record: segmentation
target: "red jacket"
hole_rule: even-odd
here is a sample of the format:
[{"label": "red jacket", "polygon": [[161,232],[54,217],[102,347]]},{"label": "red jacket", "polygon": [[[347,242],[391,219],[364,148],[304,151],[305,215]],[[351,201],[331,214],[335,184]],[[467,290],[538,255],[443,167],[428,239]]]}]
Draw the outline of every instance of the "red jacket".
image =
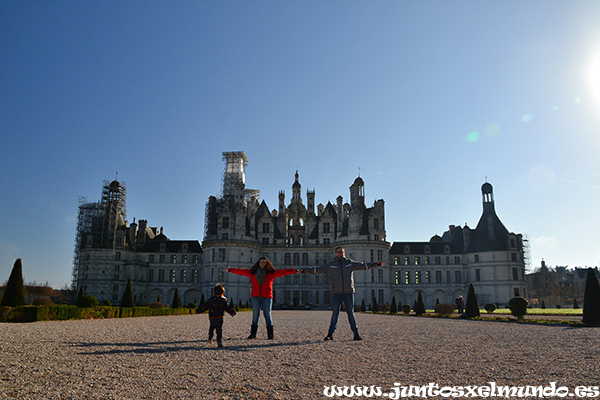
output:
[{"label": "red jacket", "polygon": [[274,279],[279,277],[296,273],[296,269],[281,269],[277,270],[273,273],[266,273],[264,281],[262,285],[259,284],[256,278],[256,274],[252,275],[250,272],[250,269],[236,268],[230,268],[230,272],[239,275],[250,277],[251,282],[252,284],[251,297],[258,297],[273,298],[273,283]]}]

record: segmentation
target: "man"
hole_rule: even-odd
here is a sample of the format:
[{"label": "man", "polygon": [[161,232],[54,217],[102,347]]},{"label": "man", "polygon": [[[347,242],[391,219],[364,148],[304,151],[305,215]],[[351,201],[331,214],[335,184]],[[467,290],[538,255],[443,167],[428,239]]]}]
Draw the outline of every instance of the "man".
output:
[{"label": "man", "polygon": [[325,265],[311,268],[304,268],[302,272],[308,272],[317,274],[322,273],[328,273],[331,291],[332,315],[328,333],[324,340],[333,340],[333,335],[336,329],[340,310],[342,303],[345,306],[351,328],[354,334],[354,340],[362,340],[356,322],[354,311],[354,294],[355,290],[354,286],[353,273],[356,270],[366,270],[373,267],[384,265],[381,261],[374,263],[358,263],[345,257],[345,250],[342,246],[335,249],[335,259]]}]

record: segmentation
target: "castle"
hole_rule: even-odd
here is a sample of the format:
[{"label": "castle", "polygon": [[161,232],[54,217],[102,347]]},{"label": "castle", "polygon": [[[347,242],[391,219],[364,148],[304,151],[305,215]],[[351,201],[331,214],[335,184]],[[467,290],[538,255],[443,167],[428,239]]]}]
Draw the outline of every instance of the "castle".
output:
[{"label": "castle", "polygon": [[[427,308],[433,308],[436,302],[452,303],[457,295],[465,296],[470,282],[474,284],[480,305],[490,302],[506,304],[514,295],[525,295],[525,266],[526,244],[521,234],[510,233],[496,214],[492,185],[486,182],[482,187],[483,212],[476,228],[451,226],[441,237],[436,235],[426,242],[389,242],[386,237],[384,200],[377,200],[369,208],[365,203],[363,178],[357,177],[350,187],[349,203],[338,195],[335,204],[315,204],[315,191],[307,190],[304,204],[298,170],[295,174],[290,201],[286,205],[285,192],[280,191],[278,209],[270,210],[258,190],[245,188],[245,168],[249,160],[244,152],[225,152],[222,159],[226,162],[221,195],[208,198],[205,214],[205,235],[201,245],[197,240],[169,240],[162,228],[150,227],[145,219],[127,224],[125,205],[125,184],[117,181],[104,182],[102,200],[96,203],[80,202],[73,273],[73,284],[99,299],[119,304],[128,278],[132,279],[135,303],[148,303],[159,300],[170,304],[177,288],[183,304],[198,302],[202,295],[208,298],[215,283],[223,283],[227,289],[227,297],[237,303],[246,303],[250,297],[250,285],[247,278],[225,273],[227,266],[249,268],[262,256],[268,257],[277,268],[297,268],[324,264],[332,258],[334,247],[345,246],[347,256],[358,261],[385,261],[386,265],[354,274],[357,304],[390,303],[393,297],[403,304],[412,304],[421,290]],[[276,280],[274,286],[274,307],[326,308],[331,303],[327,275],[295,274]]]}]

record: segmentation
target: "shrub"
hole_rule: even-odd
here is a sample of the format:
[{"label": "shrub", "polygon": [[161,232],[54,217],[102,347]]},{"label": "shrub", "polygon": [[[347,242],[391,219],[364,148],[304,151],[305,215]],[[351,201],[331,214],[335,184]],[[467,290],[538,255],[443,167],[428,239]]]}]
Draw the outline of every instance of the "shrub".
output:
[{"label": "shrub", "polygon": [[392,301],[392,303],[389,310],[390,314],[397,314],[398,310],[395,296],[393,296]]},{"label": "shrub", "polygon": [[448,315],[454,313],[455,308],[455,304],[445,303],[438,303],[435,308],[435,312],[441,315]]},{"label": "shrub", "polygon": [[525,314],[527,314],[528,301],[522,297],[518,296],[513,298],[509,302],[509,309],[511,310],[511,314],[521,320]]},{"label": "shrub", "polygon": [[465,312],[466,316],[470,318],[479,317],[480,313],[474,287],[472,283],[469,286],[466,304],[465,308]]},{"label": "shrub", "polygon": [[600,285],[597,277],[593,269],[589,267],[586,282],[585,290],[584,294],[583,315],[582,321],[584,324],[595,325],[600,324]]},{"label": "shrub", "polygon": [[125,308],[133,307],[134,305],[134,301],[131,277],[129,277],[126,286],[120,305],[122,307],[127,307]]},{"label": "shrub", "polygon": [[493,303],[487,303],[484,307],[487,312],[489,313],[493,313],[497,308],[495,304]]},{"label": "shrub", "polygon": [[418,296],[414,309],[416,315],[421,315],[425,314],[426,311],[421,291],[419,291],[418,294]]},{"label": "shrub", "polygon": [[22,263],[19,257],[15,262],[6,286],[2,299],[1,306],[5,306],[14,307],[26,304],[25,303],[25,300],[23,283],[22,268]]},{"label": "shrub", "polygon": [[172,302],[171,308],[180,308],[181,306],[181,301],[179,295],[178,288],[176,288],[174,294],[174,296]]},{"label": "shrub", "polygon": [[190,303],[188,303],[184,306],[187,308],[195,309],[196,308],[196,304],[192,302]]},{"label": "shrub", "polygon": [[164,306],[162,302],[157,301],[150,304],[150,308],[153,309],[162,309]]},{"label": "shrub", "polygon": [[48,297],[43,297],[39,298],[36,298],[33,302],[32,304],[34,305],[49,306],[53,305],[54,303],[52,299]]},{"label": "shrub", "polygon": [[102,300],[101,304],[102,306],[106,306],[108,307],[112,306],[112,304],[110,300],[106,299],[104,300]]},{"label": "shrub", "polygon": [[406,304],[404,304],[403,306],[402,304],[402,309],[403,313],[407,315],[411,312],[411,308],[410,305]]},{"label": "shrub", "polygon": [[93,308],[97,307],[99,303],[97,298],[91,295],[84,295],[78,299],[78,303],[77,306],[81,308]]}]

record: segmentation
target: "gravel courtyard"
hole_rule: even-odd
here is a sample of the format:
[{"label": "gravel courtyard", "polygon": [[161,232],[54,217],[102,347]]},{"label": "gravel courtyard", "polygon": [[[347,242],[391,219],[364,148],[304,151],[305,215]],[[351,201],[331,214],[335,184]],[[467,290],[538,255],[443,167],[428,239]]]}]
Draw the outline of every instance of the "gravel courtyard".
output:
[{"label": "gravel courtyard", "polygon": [[488,385],[490,381],[506,386],[547,385],[551,382],[574,389],[577,385],[600,386],[600,328],[575,328],[567,326],[476,321],[365,314],[357,314],[357,319],[364,341],[353,342],[345,314],[341,314],[334,342],[323,342],[330,318],[329,311],[274,311],[275,340],[266,340],[264,320],[260,322],[258,340],[247,340],[251,316],[249,312],[238,313],[235,317],[225,316],[223,349],[207,343],[208,315],[44,322],[24,324],[0,323],[0,398],[19,399],[325,399],[324,386],[380,386],[385,393],[397,382],[403,385],[426,385],[432,382],[442,386]]}]

